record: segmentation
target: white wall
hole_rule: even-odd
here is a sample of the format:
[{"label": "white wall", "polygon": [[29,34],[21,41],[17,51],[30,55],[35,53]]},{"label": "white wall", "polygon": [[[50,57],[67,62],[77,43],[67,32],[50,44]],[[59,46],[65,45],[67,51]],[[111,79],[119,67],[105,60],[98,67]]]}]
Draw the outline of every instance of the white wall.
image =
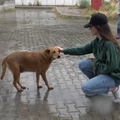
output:
[{"label": "white wall", "polygon": [[15,0],[15,5],[29,5],[29,3],[33,4],[37,3],[37,1],[42,5],[74,5],[78,3],[79,3],[80,0]]}]

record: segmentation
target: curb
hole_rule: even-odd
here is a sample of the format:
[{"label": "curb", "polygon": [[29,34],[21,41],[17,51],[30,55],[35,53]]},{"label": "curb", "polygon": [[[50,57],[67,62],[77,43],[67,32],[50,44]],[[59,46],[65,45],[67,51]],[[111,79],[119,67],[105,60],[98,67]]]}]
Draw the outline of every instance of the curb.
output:
[{"label": "curb", "polygon": [[16,8],[29,9],[52,9],[56,7],[54,6],[27,6],[23,5],[25,6],[17,5],[14,7]]},{"label": "curb", "polygon": [[66,14],[61,12],[57,6],[56,8],[57,12],[63,16],[70,18],[77,18],[78,19],[80,18],[87,19],[91,17],[87,15],[76,15]]}]

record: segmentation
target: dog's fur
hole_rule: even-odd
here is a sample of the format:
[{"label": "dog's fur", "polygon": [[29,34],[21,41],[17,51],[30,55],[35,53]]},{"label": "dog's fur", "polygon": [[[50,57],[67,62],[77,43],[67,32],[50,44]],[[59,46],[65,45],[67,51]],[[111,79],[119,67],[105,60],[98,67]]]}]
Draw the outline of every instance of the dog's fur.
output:
[{"label": "dog's fur", "polygon": [[[6,71],[7,65],[8,67],[12,73],[13,75],[13,84],[18,91],[24,91],[22,90],[27,88],[26,87],[21,85],[20,80],[19,81],[20,77],[20,73],[24,72],[25,71],[32,72],[36,72],[36,79],[37,87],[40,88],[42,87],[39,82],[39,75],[41,75],[45,83],[48,88],[49,89],[53,89],[53,87],[49,86],[46,76],[46,72],[50,65],[53,60],[60,57],[59,54],[60,54],[58,49],[56,47],[52,47],[41,51],[31,52],[22,51],[20,52],[16,52],[9,55],[5,58],[4,59],[2,62],[2,67],[3,71],[2,72],[1,78],[2,80],[4,76]],[[18,86],[18,85],[21,87],[20,89]]]}]

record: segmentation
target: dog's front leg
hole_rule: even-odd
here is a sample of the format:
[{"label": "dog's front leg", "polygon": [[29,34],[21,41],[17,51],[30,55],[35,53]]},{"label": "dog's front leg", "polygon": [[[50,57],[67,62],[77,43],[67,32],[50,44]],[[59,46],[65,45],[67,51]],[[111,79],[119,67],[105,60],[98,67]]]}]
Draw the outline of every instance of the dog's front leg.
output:
[{"label": "dog's front leg", "polygon": [[45,83],[48,88],[49,89],[53,89],[53,87],[51,86],[49,86],[46,76],[45,72],[44,74],[43,72],[41,75]]},{"label": "dog's front leg", "polygon": [[39,80],[39,75],[41,74],[37,73],[36,74],[36,80],[37,88],[42,88],[42,85],[40,85]]}]

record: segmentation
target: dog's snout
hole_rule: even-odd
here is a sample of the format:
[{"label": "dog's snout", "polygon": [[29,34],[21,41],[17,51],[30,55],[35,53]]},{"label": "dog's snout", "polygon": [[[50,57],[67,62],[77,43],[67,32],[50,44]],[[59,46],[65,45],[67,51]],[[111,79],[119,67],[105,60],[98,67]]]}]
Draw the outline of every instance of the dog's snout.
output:
[{"label": "dog's snout", "polygon": [[57,57],[60,58],[60,55]]}]

